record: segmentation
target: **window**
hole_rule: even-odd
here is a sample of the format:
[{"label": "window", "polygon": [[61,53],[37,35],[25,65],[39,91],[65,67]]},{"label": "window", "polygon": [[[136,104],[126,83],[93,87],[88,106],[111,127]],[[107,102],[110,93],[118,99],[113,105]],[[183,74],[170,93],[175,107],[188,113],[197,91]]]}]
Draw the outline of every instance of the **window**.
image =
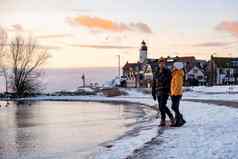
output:
[{"label": "window", "polygon": [[232,61],[232,66],[234,67],[238,67],[238,61]]},{"label": "window", "polygon": [[193,72],[194,74],[198,73],[198,69],[194,69]]},{"label": "window", "polygon": [[234,77],[238,77],[238,69],[234,69]]},{"label": "window", "polygon": [[226,75],[230,76],[230,70],[226,70]]},{"label": "window", "polygon": [[203,76],[197,76],[198,81],[199,80],[202,80],[203,78]]},{"label": "window", "polygon": [[219,71],[220,74],[224,74],[224,69],[220,68]]}]

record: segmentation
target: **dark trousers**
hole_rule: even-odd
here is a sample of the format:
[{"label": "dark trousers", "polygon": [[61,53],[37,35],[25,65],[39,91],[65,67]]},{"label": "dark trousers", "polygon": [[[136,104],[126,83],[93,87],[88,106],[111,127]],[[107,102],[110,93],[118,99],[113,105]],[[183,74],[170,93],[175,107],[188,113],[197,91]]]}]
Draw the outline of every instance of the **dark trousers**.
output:
[{"label": "dark trousers", "polygon": [[182,96],[180,95],[178,96],[171,96],[172,104],[172,108],[175,113],[175,116],[176,120],[182,118],[182,115],[179,110],[180,101]]},{"label": "dark trousers", "polygon": [[163,94],[164,95],[159,95],[157,96],[158,98],[159,109],[161,114],[161,120],[165,120],[166,118],[166,113],[170,119],[173,119],[173,116],[171,112],[167,106],[167,102],[169,95]]}]

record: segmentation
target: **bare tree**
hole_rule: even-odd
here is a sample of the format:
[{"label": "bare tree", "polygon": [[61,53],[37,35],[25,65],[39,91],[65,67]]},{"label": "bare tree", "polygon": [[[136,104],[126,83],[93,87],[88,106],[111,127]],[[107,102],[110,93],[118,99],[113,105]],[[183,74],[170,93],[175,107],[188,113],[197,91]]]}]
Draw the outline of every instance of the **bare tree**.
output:
[{"label": "bare tree", "polygon": [[49,57],[49,55],[47,51],[47,49],[41,47],[31,38],[28,39],[30,40],[24,40],[26,39],[20,37],[16,37],[15,39],[11,41],[10,45],[9,54],[9,58],[10,66],[12,70],[11,82],[11,86],[12,90],[16,93],[17,97],[22,97],[31,95],[40,91],[41,86],[39,82],[39,78],[41,74],[39,70],[40,67],[46,62]]}]

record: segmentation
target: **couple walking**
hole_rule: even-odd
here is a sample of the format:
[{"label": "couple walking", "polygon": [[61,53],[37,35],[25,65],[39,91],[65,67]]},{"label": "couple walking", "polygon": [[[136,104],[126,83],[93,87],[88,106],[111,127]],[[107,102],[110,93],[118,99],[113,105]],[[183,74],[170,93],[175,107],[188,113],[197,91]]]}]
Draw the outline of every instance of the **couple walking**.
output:
[{"label": "couple walking", "polygon": [[[179,62],[175,62],[173,65],[172,71],[171,71],[167,68],[166,67],[166,60],[162,58],[159,61],[159,67],[156,71],[153,78],[152,93],[153,99],[158,101],[161,117],[160,126],[165,126],[166,124],[166,116],[167,114],[170,119],[171,123],[171,126],[178,127],[179,127],[185,124],[185,120],[183,119],[183,115],[181,114],[179,110],[179,106],[182,95],[182,90],[183,82],[184,78],[183,63]],[[170,110],[167,106],[167,101],[170,95],[172,103],[172,109],[175,114],[175,118],[173,115]]]}]

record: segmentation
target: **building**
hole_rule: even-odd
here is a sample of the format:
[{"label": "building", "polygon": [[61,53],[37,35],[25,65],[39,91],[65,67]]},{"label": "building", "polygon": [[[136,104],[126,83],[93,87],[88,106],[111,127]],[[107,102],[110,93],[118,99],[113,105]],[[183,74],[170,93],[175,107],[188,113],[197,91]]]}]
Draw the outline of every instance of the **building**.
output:
[{"label": "building", "polygon": [[[153,79],[153,75],[156,70],[158,69],[159,65],[158,66],[159,59],[148,58],[148,48],[146,45],[145,41],[142,41],[140,50],[139,51],[139,61],[134,63],[129,63],[127,62],[123,67],[123,79],[127,79],[123,81],[123,86],[126,87],[151,87]],[[187,86],[191,86],[204,85],[207,83],[207,76],[206,72],[207,66],[207,61],[203,60],[197,60],[194,56],[174,57],[169,57],[169,56],[165,58],[167,62],[167,67],[172,70],[173,64],[175,62],[180,62],[184,63],[185,78],[184,78],[186,87]]]},{"label": "building", "polygon": [[150,65],[150,64],[147,63],[148,59],[147,57],[148,53],[148,50],[145,41],[142,41],[142,45],[139,51],[139,61],[134,63],[128,63],[128,62],[124,65],[122,69],[123,71],[123,77],[127,78],[126,79],[126,87],[151,87],[151,83],[153,78],[152,69]]},{"label": "building", "polygon": [[238,84],[238,58],[224,57],[217,57],[211,56],[211,58],[209,62],[209,66],[208,71],[209,75],[208,80],[210,85],[225,85]]},{"label": "building", "polygon": [[[167,62],[167,67],[172,70],[173,64],[175,62],[182,62],[184,65],[184,69],[185,75],[184,80],[185,86],[213,85],[237,84],[238,84],[238,58],[221,57],[217,57],[211,56],[211,59],[209,61],[197,59],[193,56],[175,57],[169,57],[169,56],[165,58]],[[132,63],[126,63],[123,68],[123,76],[124,82],[123,86],[128,87],[151,87],[153,79],[153,74],[159,67],[158,63],[159,59],[148,58],[148,49],[145,41],[142,41],[140,50],[139,51],[139,58],[138,62]]]},{"label": "building", "polygon": [[207,67],[208,65],[206,60],[203,60],[197,59],[193,56],[190,56],[186,57],[178,57],[178,61],[184,63],[185,79],[185,86],[194,86],[207,85]]},{"label": "building", "polygon": [[206,85],[207,81],[206,83],[207,76],[206,72],[207,68],[207,61],[203,60],[196,59],[194,56],[185,56],[181,57],[175,56],[177,57],[168,57],[166,58],[167,62],[167,67],[172,70],[173,64],[175,62],[182,62],[184,65],[185,79],[184,77],[185,85],[186,86],[191,86]]},{"label": "building", "polygon": [[138,74],[140,65],[140,63],[129,63],[127,62],[123,67],[123,76],[124,76],[126,80],[125,83],[125,87],[137,87]]}]

